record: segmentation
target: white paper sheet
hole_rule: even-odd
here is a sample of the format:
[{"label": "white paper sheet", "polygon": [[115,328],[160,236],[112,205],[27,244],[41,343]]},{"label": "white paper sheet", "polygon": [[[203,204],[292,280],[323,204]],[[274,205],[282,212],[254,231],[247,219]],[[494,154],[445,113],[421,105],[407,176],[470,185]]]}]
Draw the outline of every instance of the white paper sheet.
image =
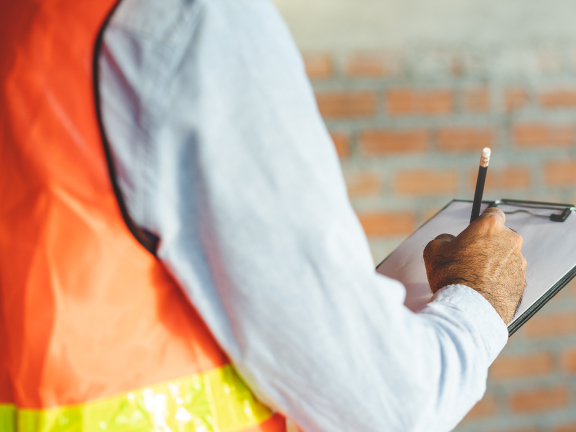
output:
[{"label": "white paper sheet", "polygon": [[[565,222],[555,222],[525,213],[507,214],[506,225],[521,234],[524,240],[522,251],[528,262],[527,273],[527,285],[522,302],[509,327],[561,279],[576,266],[576,214],[572,213]],[[453,201],[437,215],[421,227],[395,250],[376,270],[380,273],[398,280],[405,285],[407,292],[405,306],[414,311],[419,310],[429,301],[432,294],[428,282],[422,254],[426,245],[440,234],[448,233],[456,236],[468,226],[472,206],[471,202]],[[513,205],[498,205],[501,210],[508,212],[525,209],[533,213],[548,216],[553,213],[560,213],[562,210],[535,209]],[[489,205],[484,203],[482,211]]]}]

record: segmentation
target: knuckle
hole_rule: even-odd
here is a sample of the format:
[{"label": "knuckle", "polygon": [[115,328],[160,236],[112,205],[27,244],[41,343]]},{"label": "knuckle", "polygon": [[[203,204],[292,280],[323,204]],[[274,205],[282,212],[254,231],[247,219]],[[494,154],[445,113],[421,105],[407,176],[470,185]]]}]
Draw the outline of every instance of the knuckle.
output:
[{"label": "knuckle", "polygon": [[484,228],[487,232],[487,233],[492,235],[498,233],[502,226],[502,225],[500,221],[497,217],[491,215],[485,218],[484,217],[483,224]]},{"label": "knuckle", "polygon": [[514,240],[515,246],[519,249],[521,249],[523,245],[523,237],[519,234],[514,232]]},{"label": "knuckle", "polygon": [[488,214],[499,214],[504,215],[503,211],[497,207],[488,207],[485,212]]},{"label": "knuckle", "polygon": [[490,207],[484,211],[484,216],[486,216],[486,219],[495,219],[498,223],[503,218],[505,218],[505,213],[500,209],[496,207]]}]

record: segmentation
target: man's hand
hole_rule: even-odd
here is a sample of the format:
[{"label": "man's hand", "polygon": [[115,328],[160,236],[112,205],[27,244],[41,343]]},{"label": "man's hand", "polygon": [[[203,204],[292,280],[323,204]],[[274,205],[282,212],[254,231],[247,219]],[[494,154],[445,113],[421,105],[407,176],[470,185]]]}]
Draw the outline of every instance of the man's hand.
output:
[{"label": "man's hand", "polygon": [[497,311],[506,324],[511,321],[523,294],[526,283],[526,260],[521,252],[523,240],[521,236],[504,225],[505,214],[497,208],[489,208],[457,237],[447,234],[442,234],[428,244],[424,251],[424,259],[429,283],[434,293],[445,286],[453,284],[462,284],[474,289],[485,297]]}]

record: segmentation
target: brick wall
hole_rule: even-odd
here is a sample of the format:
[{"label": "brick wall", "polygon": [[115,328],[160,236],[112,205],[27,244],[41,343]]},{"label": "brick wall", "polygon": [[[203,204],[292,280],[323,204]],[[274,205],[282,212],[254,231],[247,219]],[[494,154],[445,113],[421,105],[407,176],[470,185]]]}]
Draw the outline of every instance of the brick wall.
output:
[{"label": "brick wall", "polygon": [[[305,64],[315,89],[319,108],[331,133],[341,161],[351,200],[370,240],[375,261],[379,262],[416,228],[453,198],[472,199],[481,148],[489,145],[493,151],[485,193],[485,199],[510,198],[576,203],[576,48],[560,46],[538,46],[481,51],[431,48],[414,48],[402,51],[332,55],[320,53],[304,53]],[[514,336],[490,370],[487,394],[456,430],[462,432],[518,432],[523,431],[556,432],[576,431],[576,283],[564,290]]]}]

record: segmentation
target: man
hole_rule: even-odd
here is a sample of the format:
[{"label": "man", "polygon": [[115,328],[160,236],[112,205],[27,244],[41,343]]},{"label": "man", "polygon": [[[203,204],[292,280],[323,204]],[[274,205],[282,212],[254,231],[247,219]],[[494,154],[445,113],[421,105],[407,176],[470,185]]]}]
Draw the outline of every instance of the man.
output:
[{"label": "man", "polygon": [[[196,310],[181,310],[186,300],[167,294],[168,302],[158,301],[159,313],[167,324],[150,319],[145,326],[118,328],[118,339],[130,346],[130,382],[119,386],[106,381],[107,372],[73,374],[87,391],[70,398],[64,396],[73,387],[64,380],[45,386],[53,401],[41,394],[27,399],[18,379],[23,376],[10,372],[4,398],[26,400],[18,409],[60,407],[84,403],[90,408],[100,397],[108,404],[116,394],[146,386],[191,373],[205,378],[212,368],[223,368],[228,358],[258,398],[278,412],[293,419],[304,431],[444,431],[452,429],[484,393],[487,369],[507,341],[507,327],[522,293],[526,263],[521,254],[521,237],[504,227],[504,214],[490,209],[457,238],[444,235],[429,244],[424,255],[435,300],[416,315],[403,307],[404,289],[399,283],[376,274],[365,237],[349,203],[336,155],[320,116],[298,52],[275,8],[265,0],[122,0],[104,26],[96,52],[98,109],[118,204],[134,237],[153,254],[141,257],[121,229],[107,229],[121,220],[102,208],[111,196],[104,186],[99,190],[86,178],[76,192],[73,179],[85,179],[81,163],[47,195],[83,221],[77,232],[101,233],[106,242],[89,233],[83,245],[59,231],[47,237],[60,245],[56,252],[47,241],[47,252],[70,255],[70,241],[77,256],[62,271],[71,288],[59,290],[58,271],[45,280],[55,294],[48,307],[57,316],[72,297],[75,307],[96,307],[99,287],[104,289],[118,278],[97,279],[104,269],[115,268],[109,257],[90,261],[85,251],[91,249],[98,258],[112,251],[128,274],[100,309],[103,313],[117,304],[130,305],[126,298],[113,299],[116,292],[128,291],[138,300],[140,287],[170,287],[158,264],[167,269]],[[162,398],[143,398],[156,427],[172,415],[191,427],[198,420],[197,430],[283,429],[278,420],[246,395],[248,418],[245,422],[217,428],[193,412],[194,403],[183,403],[193,385],[180,389],[172,412]],[[47,350],[51,364],[60,371],[62,364],[79,364],[78,371],[90,370],[84,364],[108,363],[115,345],[100,354],[80,338],[75,339],[93,354],[82,362],[72,343],[62,342],[57,350]],[[88,127],[77,132],[78,123],[66,121],[74,113],[55,102],[49,110],[80,156],[89,135]],[[151,353],[137,356],[136,344],[147,350],[161,330],[170,334],[158,341],[159,376],[148,376],[154,364],[141,365]],[[30,333],[24,350],[8,329],[9,353],[3,362],[12,366],[14,354],[40,348]],[[64,151],[51,161],[23,162],[11,179],[41,164],[56,165],[68,155]],[[4,322],[14,316],[7,301],[35,288],[3,293]],[[68,276],[73,268],[77,279],[94,285],[90,291],[72,292],[77,280]],[[216,402],[242,386],[226,381]],[[42,215],[40,194],[25,214]],[[15,132],[2,143],[20,142],[18,149],[28,149]],[[58,180],[71,161],[46,178]],[[107,346],[114,337],[109,331],[97,339]],[[9,160],[27,160],[29,150],[22,150]],[[100,178],[91,156],[84,161]],[[106,312],[120,323],[124,312]],[[168,312],[175,309],[183,317],[175,322]],[[137,310],[148,315],[153,300]],[[4,275],[2,289],[16,284]],[[7,251],[10,240],[4,230],[3,247]],[[69,330],[55,339],[69,341]],[[22,111],[33,113],[31,99]],[[74,325],[53,325],[54,332]],[[49,215],[62,215],[65,210],[50,210]],[[93,220],[98,211],[108,216]],[[130,309],[134,323],[140,318]],[[171,390],[155,392],[166,397]],[[75,323],[85,322],[78,313]],[[83,273],[96,272],[88,280]],[[211,397],[207,387],[202,397]]]}]

